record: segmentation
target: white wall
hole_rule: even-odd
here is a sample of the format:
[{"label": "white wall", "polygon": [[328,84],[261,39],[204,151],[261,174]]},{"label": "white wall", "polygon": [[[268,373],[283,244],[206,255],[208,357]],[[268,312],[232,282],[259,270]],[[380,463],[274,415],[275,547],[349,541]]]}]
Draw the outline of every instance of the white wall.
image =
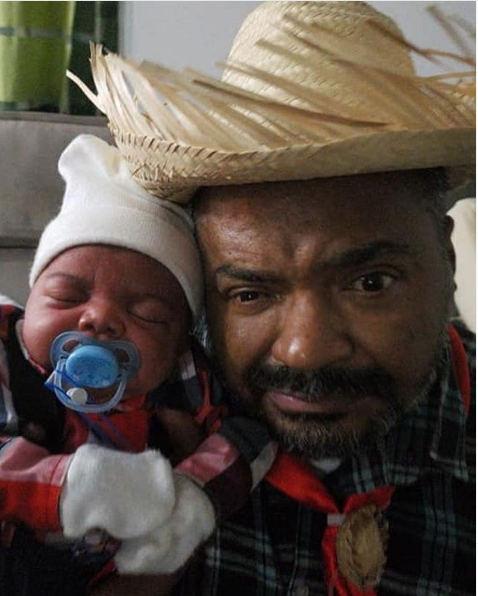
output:
[{"label": "white wall", "polygon": [[[148,60],[161,63],[176,70],[189,66],[220,77],[220,71],[214,64],[225,60],[235,34],[244,18],[259,2],[217,1],[168,1],[132,2],[121,2],[121,53],[137,60]],[[426,12],[426,7],[434,3],[421,1],[371,1],[376,8],[394,18],[409,40],[422,47],[431,47],[449,50],[457,50],[437,24]],[[435,1],[447,15],[455,15],[474,26],[476,21],[476,5],[474,1]],[[417,67],[421,74],[433,74],[434,70],[428,63],[418,62]]]},{"label": "white wall", "polygon": [[121,51],[127,56],[139,60],[150,60],[177,69],[190,66],[212,74],[221,73],[214,66],[216,62],[225,60],[235,34],[244,18],[260,2],[252,1],[167,1],[135,2],[126,1],[120,3],[122,32],[120,28]]}]

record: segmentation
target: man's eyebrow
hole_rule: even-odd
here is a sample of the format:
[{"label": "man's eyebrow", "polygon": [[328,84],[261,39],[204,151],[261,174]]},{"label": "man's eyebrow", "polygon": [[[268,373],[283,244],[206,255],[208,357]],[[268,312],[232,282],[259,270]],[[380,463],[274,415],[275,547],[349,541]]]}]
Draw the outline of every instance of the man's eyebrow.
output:
[{"label": "man's eyebrow", "polygon": [[234,265],[227,264],[217,268],[214,273],[215,280],[219,278],[224,277],[235,279],[239,281],[254,283],[274,282],[278,280],[279,278],[266,271],[246,268],[234,266]]},{"label": "man's eyebrow", "polygon": [[[417,255],[417,250],[412,248],[409,244],[389,241],[376,241],[357,247],[337,252],[324,260],[319,266],[337,267],[342,268],[360,266],[380,257],[394,255],[405,255],[412,256]],[[250,269],[229,264],[225,264],[217,268],[214,273],[214,277],[216,281],[220,278],[229,278],[244,282],[255,283],[274,283],[281,279],[269,271],[257,269]]]},{"label": "man's eyebrow", "polygon": [[390,241],[377,241],[361,246],[352,248],[333,255],[326,261],[327,265],[339,267],[348,267],[359,266],[367,263],[380,257],[387,256],[401,256],[405,255],[410,256],[416,256],[419,252],[407,243],[403,243]]}]

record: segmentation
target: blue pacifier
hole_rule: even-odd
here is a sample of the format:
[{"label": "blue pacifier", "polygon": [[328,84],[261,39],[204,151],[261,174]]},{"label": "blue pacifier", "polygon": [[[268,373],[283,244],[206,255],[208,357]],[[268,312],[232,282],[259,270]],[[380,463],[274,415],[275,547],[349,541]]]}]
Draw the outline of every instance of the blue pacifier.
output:
[{"label": "blue pacifier", "polygon": [[[54,369],[46,384],[64,405],[79,412],[96,413],[108,411],[117,405],[122,398],[128,381],[137,374],[140,364],[140,356],[136,347],[130,342],[121,340],[101,341],[77,332],[66,332],[61,334],[53,341],[50,352],[50,356]],[[101,390],[110,388],[114,394],[102,403],[96,403],[93,390]]]}]

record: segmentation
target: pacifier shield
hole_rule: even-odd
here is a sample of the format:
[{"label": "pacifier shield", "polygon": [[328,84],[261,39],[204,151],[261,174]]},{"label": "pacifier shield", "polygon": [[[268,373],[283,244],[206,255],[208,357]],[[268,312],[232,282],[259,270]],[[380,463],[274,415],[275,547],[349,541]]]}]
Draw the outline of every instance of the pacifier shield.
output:
[{"label": "pacifier shield", "polygon": [[50,356],[53,367],[53,372],[45,384],[52,390],[63,405],[76,411],[87,413],[101,413],[113,409],[123,398],[128,381],[136,375],[140,367],[140,355],[135,345],[126,340],[114,340],[102,341],[75,331],[59,334],[53,342],[50,351]]},{"label": "pacifier shield", "polygon": [[106,348],[95,345],[86,345],[78,347],[66,358],[65,371],[69,378],[80,387],[100,388],[110,387],[117,381],[120,369],[116,358],[114,354]]}]

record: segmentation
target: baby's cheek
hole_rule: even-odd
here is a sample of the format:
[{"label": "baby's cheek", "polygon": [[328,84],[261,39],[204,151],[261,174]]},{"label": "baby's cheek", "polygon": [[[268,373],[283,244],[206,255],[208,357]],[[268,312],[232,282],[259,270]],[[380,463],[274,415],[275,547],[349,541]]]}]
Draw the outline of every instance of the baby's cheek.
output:
[{"label": "baby's cheek", "polygon": [[51,370],[50,352],[50,348],[54,338],[40,334],[24,333],[23,338],[24,345],[31,360],[46,370]]},{"label": "baby's cheek", "polygon": [[148,362],[142,365],[137,376],[133,381],[136,390],[143,393],[146,393],[151,391],[163,383],[168,377],[172,369],[167,368],[164,366],[164,362],[154,361],[149,360]]}]

